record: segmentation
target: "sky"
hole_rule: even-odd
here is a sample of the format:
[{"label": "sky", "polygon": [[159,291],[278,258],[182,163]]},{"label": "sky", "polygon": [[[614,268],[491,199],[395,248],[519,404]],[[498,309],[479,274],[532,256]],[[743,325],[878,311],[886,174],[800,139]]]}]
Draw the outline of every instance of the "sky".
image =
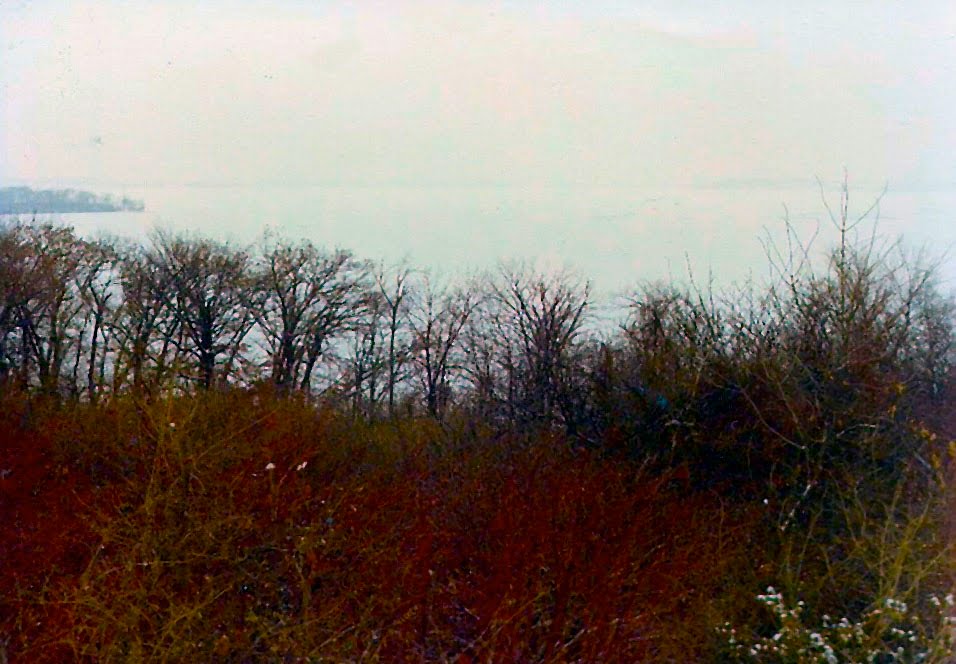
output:
[{"label": "sky", "polygon": [[70,0],[2,1],[0,11],[0,181],[14,183],[88,183],[90,187],[195,185],[258,188],[281,186],[428,187],[460,192],[472,187],[529,190],[561,188],[584,195],[596,188],[647,190],[814,187],[815,177],[834,184],[845,170],[862,190],[956,192],[956,4],[949,2],[760,1],[699,2],[395,0],[385,2],[225,1],[206,3],[166,0],[149,3]]}]

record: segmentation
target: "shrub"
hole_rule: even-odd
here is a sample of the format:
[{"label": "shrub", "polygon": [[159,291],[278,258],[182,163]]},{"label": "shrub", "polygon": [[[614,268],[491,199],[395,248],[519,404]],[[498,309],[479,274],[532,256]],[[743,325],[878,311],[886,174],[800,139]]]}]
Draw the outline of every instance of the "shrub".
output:
[{"label": "shrub", "polygon": [[824,613],[818,625],[807,625],[804,619],[805,605],[803,600],[791,605],[772,586],[756,599],[769,608],[774,617],[776,629],[772,635],[752,637],[743,635],[728,623],[719,628],[718,632],[725,641],[727,657],[733,661],[835,664],[839,662],[947,662],[954,653],[952,630],[956,620],[950,615],[954,604],[953,595],[948,593],[943,600],[935,595],[930,595],[929,602],[934,609],[928,617],[913,609],[904,602],[888,597],[852,621],[844,616],[836,621]]}]

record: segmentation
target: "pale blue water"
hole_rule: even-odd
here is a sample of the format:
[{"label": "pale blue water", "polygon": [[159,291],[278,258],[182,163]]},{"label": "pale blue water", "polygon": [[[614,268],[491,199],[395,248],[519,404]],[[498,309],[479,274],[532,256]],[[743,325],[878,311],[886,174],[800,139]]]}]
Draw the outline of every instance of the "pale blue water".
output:
[{"label": "pale blue water", "polygon": [[[644,281],[686,277],[688,259],[699,282],[706,282],[711,269],[717,285],[767,276],[767,261],[760,240],[767,232],[779,240],[783,237],[784,204],[788,206],[791,220],[802,236],[809,239],[819,222],[818,249],[836,239],[815,183],[805,187],[677,188],[661,191],[614,188],[556,187],[337,187],[309,186],[223,187],[152,187],[144,191],[95,188],[110,193],[124,193],[145,199],[146,212],[60,215],[60,219],[75,226],[83,235],[103,232],[142,238],[155,226],[204,234],[241,243],[253,242],[268,227],[289,236],[307,238],[327,247],[347,247],[364,257],[394,261],[406,256],[413,264],[452,273],[492,268],[499,259],[523,258],[551,265],[569,265],[593,281],[600,294],[618,291]],[[882,201],[879,233],[889,239],[902,235],[911,248],[926,245],[933,254],[956,248],[956,191],[889,191]],[[851,211],[861,213],[878,193],[851,190]],[[941,275],[956,287],[956,255],[942,265]],[[835,209],[838,205],[838,194],[829,197]]]}]

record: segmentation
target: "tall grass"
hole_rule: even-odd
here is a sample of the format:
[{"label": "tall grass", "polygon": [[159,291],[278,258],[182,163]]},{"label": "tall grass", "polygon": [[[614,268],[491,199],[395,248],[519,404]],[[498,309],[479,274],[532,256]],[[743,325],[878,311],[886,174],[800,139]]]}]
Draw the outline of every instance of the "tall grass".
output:
[{"label": "tall grass", "polygon": [[[631,661],[705,650],[709,636],[705,610],[723,577],[748,555],[744,545],[756,521],[750,510],[730,507],[702,496],[686,496],[668,486],[668,477],[652,477],[589,452],[574,452],[561,440],[542,440],[519,451],[490,441],[453,454],[439,453],[441,430],[426,422],[368,426],[287,401],[271,401],[237,393],[210,395],[202,399],[169,398],[148,405],[119,400],[108,408],[83,406],[44,414],[40,423],[57,465],[91,478],[90,491],[63,495],[81,515],[87,551],[81,568],[46,578],[40,592],[23,592],[7,605],[30,622],[5,623],[25,658],[40,662],[68,658],[87,661],[216,659],[228,661],[421,660]],[[49,522],[48,539],[67,536]],[[63,488],[51,484],[39,490],[59,494]]]}]

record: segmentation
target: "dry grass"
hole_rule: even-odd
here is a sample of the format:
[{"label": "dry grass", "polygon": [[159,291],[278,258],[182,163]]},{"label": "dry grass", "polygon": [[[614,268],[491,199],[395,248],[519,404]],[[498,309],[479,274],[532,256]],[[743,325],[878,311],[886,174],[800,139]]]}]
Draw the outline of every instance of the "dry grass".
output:
[{"label": "dry grass", "polygon": [[[13,497],[19,555],[5,570],[6,597],[2,627],[22,661],[204,660],[237,661],[493,661],[625,661],[703,657],[711,646],[709,607],[729,579],[750,563],[757,519],[752,508],[703,493],[687,494],[682,483],[651,476],[595,453],[573,452],[563,441],[544,439],[517,451],[504,442],[480,441],[456,453],[440,452],[441,429],[425,421],[367,427],[299,404],[237,393],[197,399],[169,399],[146,405],[123,401],[101,407],[79,406],[31,414],[29,427],[8,437],[6,449],[39,450],[49,469],[25,496]],[[44,512],[30,508],[35,498],[62,509]],[[47,556],[41,565],[32,557],[40,550]]]},{"label": "dry grass", "polygon": [[255,390],[165,394],[146,400],[120,395],[93,405],[0,390],[0,505],[6,526],[0,549],[0,656],[16,661],[531,661],[550,662],[719,661],[747,656],[747,648],[728,648],[726,625],[739,644],[788,642],[787,648],[761,652],[760,661],[827,661],[825,652],[801,653],[833,618],[861,627],[865,652],[892,658],[897,638],[880,607],[907,606],[899,630],[915,637],[903,658],[945,661],[947,647],[937,605],[953,588],[951,471],[956,460],[953,359],[955,305],[932,288],[929,270],[892,262],[871,243],[855,249],[844,240],[822,274],[782,264],[780,284],[721,304],[702,294],[664,289],[643,294],[624,333],[591,355],[578,348],[564,435],[553,426],[493,426],[455,403],[445,424],[413,417],[369,425],[332,409]]}]

